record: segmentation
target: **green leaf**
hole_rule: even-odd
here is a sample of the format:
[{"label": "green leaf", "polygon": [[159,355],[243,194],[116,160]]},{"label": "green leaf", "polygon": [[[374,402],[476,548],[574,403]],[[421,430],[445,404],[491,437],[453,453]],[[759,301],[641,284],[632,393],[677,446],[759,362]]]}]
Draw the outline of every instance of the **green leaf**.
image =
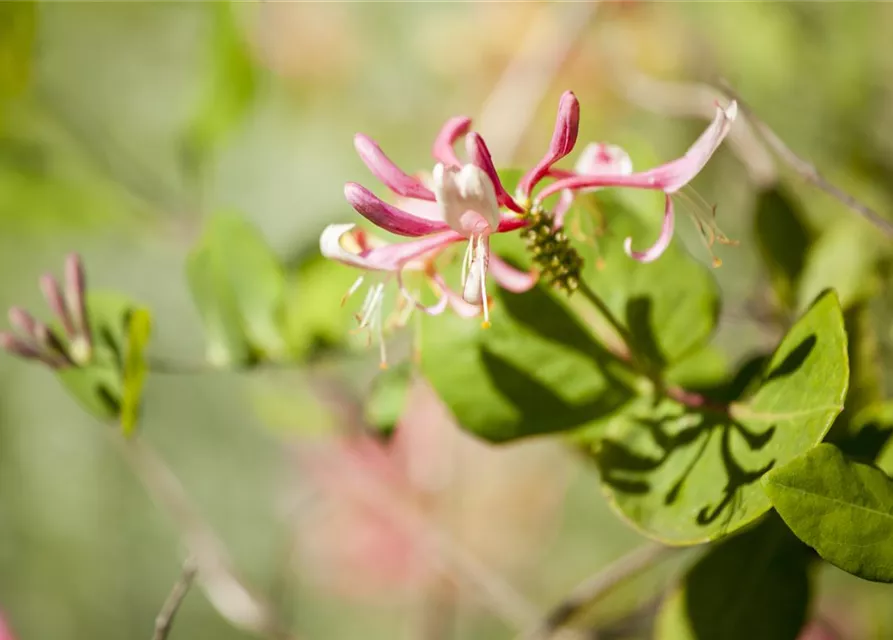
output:
[{"label": "green leaf", "polygon": [[229,133],[240,124],[254,102],[258,89],[258,73],[252,60],[247,42],[240,29],[233,2],[223,1],[211,4],[213,29],[209,54],[211,59],[209,73],[203,75],[206,79],[198,109],[185,135],[184,146],[184,159],[188,168],[199,169],[209,154],[213,153]]},{"label": "green leaf", "polygon": [[809,564],[808,550],[796,540],[774,515],[754,528],[713,546],[686,574],[678,587],[669,594],[658,614],[654,636],[657,640],[796,640],[806,620],[810,597]]},{"label": "green leaf", "polygon": [[771,472],[763,479],[763,485],[775,508],[794,533],[827,561],[849,573],[872,581],[893,582],[893,479],[875,467],[847,459],[835,446],[825,443]]},{"label": "green leaf", "polygon": [[152,318],[148,309],[138,308],[131,313],[128,325],[128,335],[123,366],[123,394],[121,410],[121,427],[124,435],[129,436],[133,434],[137,425],[143,388],[148,369],[145,357],[145,350],[150,338]]},{"label": "green leaf", "polygon": [[282,312],[285,287],[285,277],[279,262],[258,231],[249,223],[236,214],[218,214],[213,218],[203,239],[190,255],[187,262],[187,276],[194,299],[204,321],[208,342],[208,360],[217,365],[243,364],[257,357],[279,357],[285,353],[286,347],[282,335]]},{"label": "green leaf", "polygon": [[25,1],[0,3],[0,103],[18,95],[25,90],[30,80],[37,21],[37,8],[35,2]]},{"label": "green leaf", "polygon": [[[93,346],[91,361],[87,366],[61,369],[56,372],[63,385],[88,412],[102,420],[117,419],[121,414],[124,390],[124,356],[126,348],[131,314],[136,305],[133,301],[117,294],[91,291],[86,302]],[[62,331],[57,331],[57,335],[63,335]]]},{"label": "green leaf", "polygon": [[369,393],[365,403],[364,414],[368,423],[379,431],[386,433],[392,432],[397,422],[403,414],[405,407],[408,390],[412,380],[413,368],[409,362],[384,370],[374,379]]},{"label": "green leaf", "polygon": [[250,347],[241,326],[241,320],[233,293],[225,276],[221,252],[208,242],[204,241],[188,255],[186,266],[186,274],[192,296],[203,322],[207,347],[207,360],[213,365],[223,367],[248,363],[251,358]]},{"label": "green leaf", "polygon": [[631,237],[635,247],[651,244],[658,233],[659,215],[655,212],[653,224],[645,224],[619,200],[604,193],[581,197],[565,218],[567,231],[584,260],[583,280],[599,295],[630,332],[638,351],[645,353],[656,367],[661,368],[680,360],[704,345],[715,327],[719,310],[719,296],[715,281],[708,269],[694,260],[675,239],[658,261],[642,264],[628,257],[623,248],[625,238]]},{"label": "green leaf", "polygon": [[526,293],[516,294],[495,289],[490,329],[482,329],[478,321],[447,315],[424,319],[422,339],[422,371],[463,427],[483,438],[497,442],[528,436],[572,429],[598,419],[622,406],[632,395],[626,370],[607,353],[573,314],[541,285]]},{"label": "green leaf", "polygon": [[769,273],[773,287],[780,302],[787,309],[792,310],[796,308],[798,283],[805,264],[806,255],[813,238],[813,234],[804,221],[797,205],[789,194],[779,187],[774,187],[759,193],[754,220],[756,242]]},{"label": "green leaf", "polygon": [[847,308],[856,302],[868,299],[877,288],[877,276],[874,269],[884,247],[883,238],[873,227],[860,220],[846,217],[826,231],[812,246],[803,269],[798,300],[801,309],[824,289],[832,288],[837,291],[842,307]]},{"label": "green leaf", "polygon": [[699,411],[686,408],[674,401],[640,397],[597,431],[592,451],[611,505],[627,520],[645,534],[669,544],[693,544],[720,538],[754,521],[771,507],[768,499],[757,481],[772,467],[787,462],[820,442],[842,407],[847,385],[846,339],[841,311],[835,295],[826,293],[789,331],[770,360],[753,398],[733,405],[728,413],[720,407]]}]

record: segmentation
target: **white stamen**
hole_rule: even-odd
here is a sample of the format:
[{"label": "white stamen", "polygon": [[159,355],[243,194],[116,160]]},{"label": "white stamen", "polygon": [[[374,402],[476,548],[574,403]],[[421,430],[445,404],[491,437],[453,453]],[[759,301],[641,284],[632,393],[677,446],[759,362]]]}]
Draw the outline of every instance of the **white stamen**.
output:
[{"label": "white stamen", "polygon": [[484,319],[482,327],[487,328],[490,326],[489,315],[488,301],[486,289],[486,273],[488,258],[488,249],[484,244],[484,238],[481,236],[478,243],[479,261],[478,260],[481,293],[481,297],[483,308]]},{"label": "white stamen", "polygon": [[363,283],[365,276],[361,274],[357,279],[351,286],[342,298],[341,303],[343,306],[348,299],[352,296],[361,285]]}]

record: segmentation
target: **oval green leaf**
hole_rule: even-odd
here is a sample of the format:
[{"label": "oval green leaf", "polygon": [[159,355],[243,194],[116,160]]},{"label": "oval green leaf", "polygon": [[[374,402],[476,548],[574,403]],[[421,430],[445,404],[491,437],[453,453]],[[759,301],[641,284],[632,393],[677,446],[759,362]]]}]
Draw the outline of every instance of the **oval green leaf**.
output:
[{"label": "oval green leaf", "polygon": [[810,596],[808,550],[796,540],[776,517],[771,517],[753,529],[726,540],[711,548],[684,576],[679,586],[668,595],[658,615],[654,638],[658,640],[796,640],[806,620]]},{"label": "oval green leaf", "polygon": [[835,446],[825,443],[765,475],[763,485],[774,506],[785,522],[798,537],[818,552],[825,560],[847,572],[869,580],[893,583],[893,480],[876,467],[847,459]]},{"label": "oval green leaf", "polygon": [[754,521],[771,507],[758,481],[769,469],[787,462],[819,443],[842,408],[848,380],[846,341],[840,307],[834,294],[824,294],[786,335],[765,370],[758,389],[749,401],[732,405],[731,412],[718,410],[694,411],[669,400],[658,402],[645,396],[629,404],[623,412],[609,420],[595,442],[593,454],[600,470],[603,486],[613,507],[642,533],[671,545],[694,544],[720,538]]}]

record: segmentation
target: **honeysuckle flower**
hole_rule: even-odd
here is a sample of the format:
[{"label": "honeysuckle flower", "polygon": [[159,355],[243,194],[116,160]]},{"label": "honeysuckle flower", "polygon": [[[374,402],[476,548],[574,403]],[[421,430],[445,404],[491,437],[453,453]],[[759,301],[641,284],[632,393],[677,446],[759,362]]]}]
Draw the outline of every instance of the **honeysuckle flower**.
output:
[{"label": "honeysuckle flower", "polygon": [[0,332],[0,347],[13,355],[42,362],[55,369],[86,364],[90,359],[92,352],[92,340],[85,299],[86,295],[86,285],[83,265],[78,255],[70,253],[65,264],[65,288],[63,292],[54,276],[47,274],[41,277],[40,285],[49,306],[61,325],[66,338],[64,343],[49,326],[37,320],[25,310],[16,306],[9,310],[10,324],[17,330],[18,335],[12,332]]},{"label": "honeysuckle flower", "polygon": [[[576,171],[562,173],[557,180],[544,188],[537,196],[538,202],[555,193],[577,192],[600,187],[627,187],[662,191],[665,195],[664,219],[659,237],[651,247],[643,251],[632,250],[632,239],[627,237],[624,247],[628,255],[641,262],[650,262],[658,258],[670,244],[674,228],[674,208],[671,197],[690,182],[706,164],[728,133],[737,115],[737,105],[734,101],[724,108],[717,104],[715,117],[709,126],[682,157],[647,171],[634,173],[627,154],[613,145],[588,146],[577,163]],[[697,223],[703,228],[701,220]]]}]

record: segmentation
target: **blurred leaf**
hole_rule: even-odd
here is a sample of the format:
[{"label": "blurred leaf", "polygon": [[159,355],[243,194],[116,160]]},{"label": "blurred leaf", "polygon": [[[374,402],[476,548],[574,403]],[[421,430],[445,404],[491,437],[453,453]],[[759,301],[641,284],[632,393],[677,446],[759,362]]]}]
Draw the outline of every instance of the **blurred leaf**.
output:
[{"label": "blurred leaf", "polygon": [[244,364],[251,360],[250,348],[241,327],[241,321],[233,294],[224,274],[224,268],[220,263],[224,256],[207,241],[203,241],[188,255],[186,267],[187,278],[193,299],[203,320],[207,347],[207,359],[213,365],[222,367]]},{"label": "blurred leaf", "polygon": [[632,397],[626,370],[596,342],[589,332],[567,308],[540,285],[525,294],[515,294],[495,289],[490,329],[483,330],[478,322],[452,315],[425,318],[422,339],[422,371],[463,427],[481,437],[496,442],[527,436],[573,429],[615,411]]},{"label": "blurred leaf", "polygon": [[[0,2],[0,107],[8,99],[16,96],[25,90],[30,80],[37,21],[37,8],[34,2],[26,1]],[[3,124],[3,115],[0,109],[0,129]]]},{"label": "blurred leaf", "polygon": [[[136,305],[132,300],[115,293],[93,292],[88,294],[87,307],[93,344],[92,357],[89,365],[58,370],[57,375],[67,389],[89,413],[103,420],[118,419],[121,414],[124,391],[124,355],[126,351],[131,314]],[[59,330],[56,335],[64,335]]]},{"label": "blurred leaf", "polygon": [[807,226],[797,204],[788,193],[778,186],[763,191],[759,194],[754,219],[756,242],[769,273],[773,287],[784,309],[795,310],[797,303],[797,289],[813,234]]},{"label": "blurred leaf", "polygon": [[646,353],[656,366],[662,367],[680,360],[705,344],[715,327],[719,310],[719,297],[716,283],[709,270],[695,261],[676,240],[658,261],[648,264],[642,264],[628,257],[623,250],[624,238],[632,237],[635,247],[650,244],[657,235],[658,219],[652,225],[644,223],[618,199],[602,192],[582,198],[567,215],[566,228],[585,261],[582,277],[627,327],[639,351]]},{"label": "blurred leaf", "polygon": [[205,324],[208,342],[208,360],[214,364],[221,366],[247,363],[257,356],[276,357],[284,355],[285,349],[281,326],[285,278],[279,262],[257,230],[249,223],[235,214],[219,214],[212,219],[201,242],[190,255],[187,262],[187,275],[192,293]]},{"label": "blurred leaf", "polygon": [[835,288],[844,309],[857,302],[869,298],[877,287],[877,276],[875,272],[883,247],[883,240],[874,228],[860,220],[847,217],[825,231],[813,245],[807,256],[802,275],[798,301],[800,308],[804,308],[818,293],[827,288]]},{"label": "blurred leaf", "polygon": [[341,308],[342,299],[360,273],[356,270],[334,261],[318,256],[301,265],[287,285],[284,307],[284,334],[291,357],[300,358],[306,356],[316,347],[341,345],[346,340],[353,318],[346,308]]},{"label": "blurred leaf", "polygon": [[824,443],[767,474],[763,481],[763,485],[775,508],[794,533],[827,561],[847,572],[869,580],[893,583],[893,479],[875,467],[847,459],[836,446]]},{"label": "blurred leaf", "polygon": [[364,415],[368,423],[381,432],[388,433],[392,432],[396,424],[403,414],[406,404],[406,400],[409,387],[412,381],[413,367],[409,361],[381,372],[373,381],[370,391],[365,403]]},{"label": "blurred leaf", "polygon": [[720,407],[697,412],[672,401],[641,397],[595,432],[594,454],[604,488],[614,508],[644,534],[669,544],[694,544],[722,537],[754,521],[771,507],[758,481],[768,470],[793,458],[820,442],[841,409],[847,385],[846,339],[840,307],[833,293],[825,294],[787,333],[769,363],[758,389],[749,401],[733,404],[727,413]]},{"label": "blurred leaf", "polygon": [[145,358],[145,350],[148,344],[151,332],[152,317],[150,311],[144,308],[136,308],[130,315],[128,326],[128,334],[123,369],[123,395],[121,411],[121,423],[122,431],[125,436],[131,436],[136,428],[144,384],[147,373],[147,364]]},{"label": "blurred leaf", "polygon": [[856,303],[844,313],[845,325],[848,338],[848,349],[850,368],[850,382],[846,402],[846,414],[855,415],[866,407],[880,402],[883,398],[883,374],[877,333],[865,305]]},{"label": "blurred leaf", "polygon": [[235,11],[236,2],[219,1],[210,4],[213,14],[213,29],[210,54],[211,58],[210,68],[197,112],[185,135],[184,146],[184,157],[187,167],[198,170],[206,159],[232,130],[239,125],[249,110],[257,94],[258,82],[257,72],[246,41],[240,29]]},{"label": "blurred leaf", "polygon": [[671,592],[663,604],[656,623],[655,640],[795,640],[806,620],[810,597],[808,550],[791,535],[777,517],[771,516],[754,528],[715,545],[688,571],[679,587]]}]

